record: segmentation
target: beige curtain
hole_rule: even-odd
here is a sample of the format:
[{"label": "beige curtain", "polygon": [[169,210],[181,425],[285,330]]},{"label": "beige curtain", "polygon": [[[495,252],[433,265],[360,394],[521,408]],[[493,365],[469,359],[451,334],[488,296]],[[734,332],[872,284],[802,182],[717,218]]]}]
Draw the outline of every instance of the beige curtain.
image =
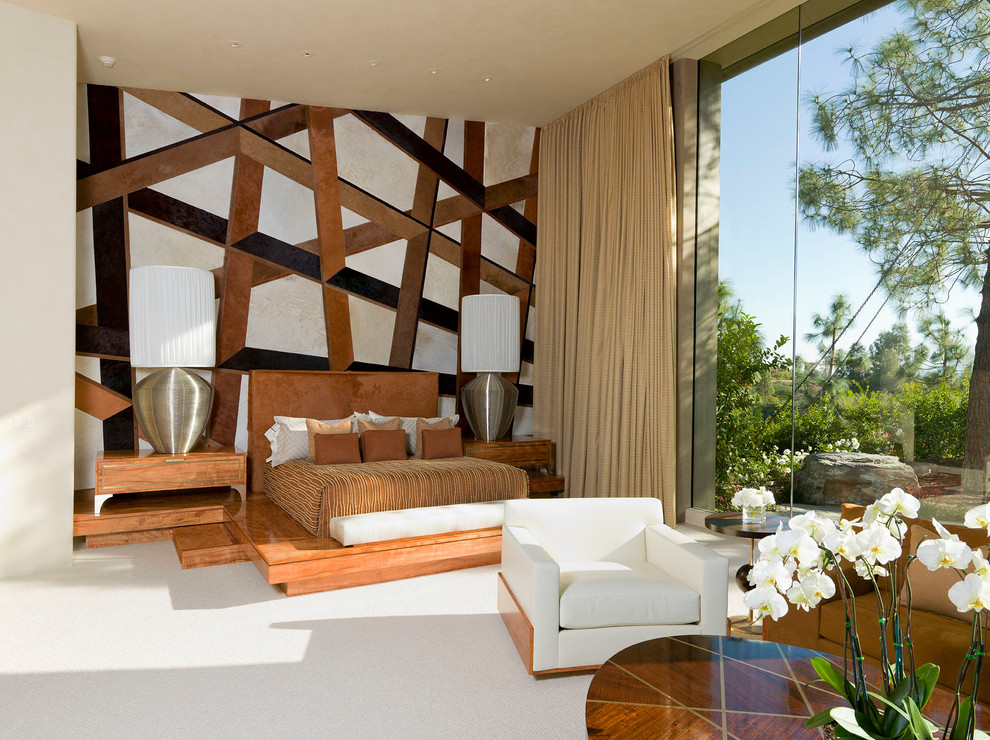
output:
[{"label": "beige curtain", "polygon": [[566,477],[567,495],[574,497],[617,496],[655,496],[663,501],[666,520],[675,521],[675,361],[675,274],[673,133],[668,59],[664,58],[544,128],[541,138],[534,397],[534,434],[556,441],[558,470]]}]

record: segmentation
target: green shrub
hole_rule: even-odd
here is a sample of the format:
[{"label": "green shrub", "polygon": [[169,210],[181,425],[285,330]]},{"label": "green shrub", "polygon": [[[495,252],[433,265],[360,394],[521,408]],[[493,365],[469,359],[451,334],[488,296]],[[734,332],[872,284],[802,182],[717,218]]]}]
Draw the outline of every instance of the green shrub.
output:
[{"label": "green shrub", "polygon": [[906,408],[914,412],[914,456],[921,459],[960,458],[964,457],[964,444],[968,398],[968,377],[961,382],[943,378],[930,387],[920,383],[911,383],[901,388],[901,398]]}]

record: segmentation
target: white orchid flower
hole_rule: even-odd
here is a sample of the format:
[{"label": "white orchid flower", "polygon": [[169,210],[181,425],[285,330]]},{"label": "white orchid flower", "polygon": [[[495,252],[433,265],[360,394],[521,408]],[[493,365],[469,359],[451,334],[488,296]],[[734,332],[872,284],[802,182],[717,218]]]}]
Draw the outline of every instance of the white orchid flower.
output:
[{"label": "white orchid flower", "polygon": [[931,571],[946,568],[964,569],[968,566],[972,558],[973,551],[958,539],[930,538],[920,543],[917,549],[917,558]]},{"label": "white orchid flower", "polygon": [[811,598],[813,602],[812,606],[816,605],[823,599],[831,598],[835,594],[836,588],[835,582],[821,571],[811,570],[799,580],[803,591]]},{"label": "white orchid flower", "polygon": [[850,529],[847,531],[840,530],[827,534],[823,540],[823,546],[835,556],[851,562],[856,560],[861,552],[861,546],[853,531]]},{"label": "white orchid flower", "polygon": [[976,528],[974,529],[986,528],[990,535],[990,504],[984,504],[971,509],[965,514],[964,521],[964,525],[969,528]]},{"label": "white orchid flower", "polygon": [[810,575],[824,571],[832,568],[832,564],[828,561],[825,550],[819,549],[818,558],[812,563],[806,563],[796,568],[796,572],[798,580],[803,580]]},{"label": "white orchid flower", "polygon": [[779,549],[777,537],[783,532],[783,525],[779,524],[775,534],[766,537],[759,540],[757,544],[761,558],[776,558],[783,559],[786,555]]},{"label": "white orchid flower", "polygon": [[854,537],[861,550],[860,557],[872,564],[876,563],[882,565],[898,558],[901,554],[902,550],[900,542],[895,538],[887,528],[880,524],[876,524],[865,529]]},{"label": "white orchid flower", "polygon": [[985,581],[990,581],[990,562],[987,561],[979,548],[972,550],[972,570],[973,574],[977,575]]},{"label": "white orchid flower", "polygon": [[777,549],[787,558],[794,558],[802,565],[809,566],[818,560],[820,549],[814,539],[805,531],[800,529],[795,530],[791,529],[777,534]]},{"label": "white orchid flower", "polygon": [[805,531],[818,543],[822,543],[825,536],[836,529],[835,524],[829,519],[823,516],[816,511],[813,510],[806,513],[791,518],[790,523],[790,529],[801,529]]},{"label": "white orchid flower", "polygon": [[975,574],[967,574],[964,580],[953,585],[948,592],[949,599],[953,602],[959,612],[966,612],[972,610],[979,612],[990,606],[990,584]]},{"label": "white orchid flower", "polygon": [[872,563],[862,559],[858,559],[855,564],[855,571],[860,577],[866,579],[887,577],[889,574],[886,568],[873,562]]},{"label": "white orchid flower", "polygon": [[775,558],[767,560],[760,558],[749,573],[749,580],[752,585],[758,588],[767,586],[774,587],[781,591],[785,591],[792,581],[792,573],[781,560]]},{"label": "white orchid flower", "polygon": [[932,524],[936,531],[942,539],[954,541],[959,541],[959,536],[953,533],[950,533],[936,518],[932,517]]},{"label": "white orchid flower", "polygon": [[786,593],[787,600],[798,608],[808,612],[817,605],[818,601],[814,600],[812,593],[807,590],[803,582],[796,582]]},{"label": "white orchid flower", "polygon": [[825,598],[831,598],[835,592],[835,583],[821,572],[814,572],[787,590],[787,598],[794,605],[806,611],[817,606]]},{"label": "white orchid flower", "polygon": [[890,492],[879,499],[876,503],[876,508],[881,512],[889,516],[901,516],[912,519],[917,517],[920,507],[920,501],[914,496],[905,492],[900,488],[894,488]]},{"label": "white orchid flower", "polygon": [[787,613],[788,609],[787,602],[774,587],[762,587],[751,590],[744,595],[744,602],[748,609],[753,610],[755,618],[761,618],[769,616],[776,620]]}]

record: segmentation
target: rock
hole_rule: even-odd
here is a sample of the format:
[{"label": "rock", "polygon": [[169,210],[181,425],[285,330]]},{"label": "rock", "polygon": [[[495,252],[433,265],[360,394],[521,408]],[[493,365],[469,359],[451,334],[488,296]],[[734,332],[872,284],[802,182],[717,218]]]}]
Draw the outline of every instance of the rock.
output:
[{"label": "rock", "polygon": [[795,500],[811,504],[838,505],[844,503],[870,504],[894,488],[918,489],[918,479],[912,467],[893,456],[850,452],[814,453],[807,456],[801,469],[795,473]]}]

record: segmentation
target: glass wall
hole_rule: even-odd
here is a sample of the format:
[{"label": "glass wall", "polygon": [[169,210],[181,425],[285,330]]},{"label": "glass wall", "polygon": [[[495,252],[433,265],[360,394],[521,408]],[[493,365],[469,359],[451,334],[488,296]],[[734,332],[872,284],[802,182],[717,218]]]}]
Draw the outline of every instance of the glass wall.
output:
[{"label": "glass wall", "polygon": [[832,508],[844,502],[869,502],[897,486],[922,498],[922,515],[952,521],[986,497],[986,460],[990,451],[990,376],[983,368],[990,360],[990,330],[977,334],[990,237],[990,68],[986,53],[990,23],[986,5],[975,0],[951,0],[947,3],[896,3],[850,9],[841,20],[808,10],[800,33],[776,30],[760,54],[725,67],[721,87],[721,132],[716,483],[716,507],[724,508],[737,488],[767,485],[781,502]]}]

